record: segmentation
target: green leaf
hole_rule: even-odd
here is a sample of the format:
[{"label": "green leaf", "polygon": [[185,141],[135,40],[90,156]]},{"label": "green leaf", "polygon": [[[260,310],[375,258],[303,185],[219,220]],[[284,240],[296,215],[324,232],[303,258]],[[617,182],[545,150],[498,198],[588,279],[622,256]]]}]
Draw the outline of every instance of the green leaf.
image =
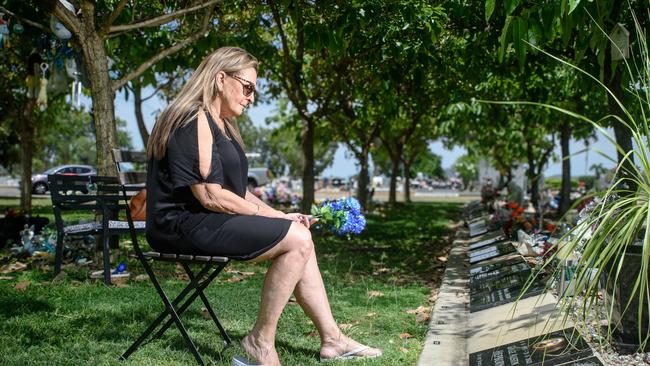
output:
[{"label": "green leaf", "polygon": [[498,53],[499,62],[503,62],[503,60],[507,44],[506,40],[507,40],[511,22],[513,18],[509,15],[506,19],[500,38],[500,47]]},{"label": "green leaf", "polygon": [[519,4],[520,2],[520,0],[505,0],[506,15],[507,14],[511,14]]},{"label": "green leaf", "polygon": [[489,20],[495,8],[495,0],[486,0],[485,7],[485,18],[486,22],[489,22]]},{"label": "green leaf", "polygon": [[570,4],[569,10],[569,14],[570,14],[576,9],[580,2],[580,0],[569,0],[569,6]]}]

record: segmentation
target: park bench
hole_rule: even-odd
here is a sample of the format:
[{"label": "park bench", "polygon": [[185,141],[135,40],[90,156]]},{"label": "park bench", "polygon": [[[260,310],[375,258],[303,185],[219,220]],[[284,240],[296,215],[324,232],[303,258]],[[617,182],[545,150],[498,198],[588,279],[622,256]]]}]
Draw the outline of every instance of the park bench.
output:
[{"label": "park bench", "polygon": [[[158,316],[119,358],[125,360],[142,345],[147,338],[151,340],[159,338],[174,322],[199,365],[206,365],[180,318],[183,312],[199,297],[223,338],[225,347],[231,345],[231,340],[209,302],[203,291],[221,272],[229,262],[229,258],[225,257],[207,256],[157,252],[153,251],[143,252],[139,244],[136,227],[132,219],[131,211],[127,204],[126,214],[135,254],[145,270],[164,304],[165,308]],[[140,185],[146,182],[146,171],[136,169],[144,169],[146,162],[146,156],[144,152],[139,152],[114,149],[112,153],[118,172],[118,177],[123,190],[122,199],[128,203],[127,186]],[[151,264],[156,262],[166,262],[179,263],[185,271],[189,280],[187,284],[174,299],[170,300],[154,273]],[[192,271],[191,266],[196,266],[200,268],[196,273]],[[124,169],[127,165],[136,170],[128,170]],[[157,329],[156,333],[151,338],[150,335]],[[158,330],[159,325],[166,321]]]},{"label": "park bench", "polygon": [[[119,214],[126,206],[120,203],[121,185],[116,177],[100,176],[76,176],[58,175],[48,175],[48,184],[50,188],[52,204],[57,232],[57,240],[55,254],[55,260],[54,277],[60,273],[62,264],[65,239],[71,237],[84,237],[88,235],[101,235],[103,263],[103,277],[105,285],[111,285],[111,276],[109,242],[110,237],[129,234],[128,222],[118,220]],[[92,222],[72,224],[67,223],[64,219],[64,213],[88,213],[91,217]],[[140,232],[144,231],[145,222],[135,222],[133,227]],[[97,215],[101,216],[101,220],[95,220]],[[133,188],[129,188],[130,193],[135,190]]]}]

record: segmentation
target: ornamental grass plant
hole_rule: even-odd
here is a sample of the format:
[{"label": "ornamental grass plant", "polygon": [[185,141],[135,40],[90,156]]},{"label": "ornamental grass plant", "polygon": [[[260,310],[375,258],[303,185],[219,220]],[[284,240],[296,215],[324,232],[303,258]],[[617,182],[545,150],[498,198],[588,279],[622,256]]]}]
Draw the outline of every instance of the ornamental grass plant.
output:
[{"label": "ornamental grass plant", "polygon": [[[625,61],[625,70],[632,81],[626,89],[626,103],[622,102],[597,78],[576,66],[538,49],[559,62],[588,76],[601,86],[616,102],[623,112],[623,117],[609,115],[596,121],[568,110],[552,105],[530,102],[507,102],[507,104],[527,104],[552,109],[589,123],[612,143],[623,157],[618,163],[614,180],[605,191],[596,193],[586,198],[592,201],[581,211],[579,222],[561,238],[555,252],[534,277],[539,277],[544,270],[554,271],[556,279],[562,272],[566,257],[576,257],[571,289],[558,293],[560,301],[559,311],[563,313],[563,321],[583,324],[594,319],[606,321],[602,339],[637,350],[647,349],[650,338],[649,326],[650,300],[650,233],[647,229],[650,222],[650,134],[648,126],[650,115],[650,62],[646,35],[635,16],[635,28],[639,51],[636,57]],[[633,143],[633,151],[624,151],[604,129],[604,122],[619,122],[629,130]],[[604,285],[604,300],[597,296],[600,285]],[[532,285],[538,278],[531,278],[526,286]],[[613,47],[619,47],[613,42]]]}]

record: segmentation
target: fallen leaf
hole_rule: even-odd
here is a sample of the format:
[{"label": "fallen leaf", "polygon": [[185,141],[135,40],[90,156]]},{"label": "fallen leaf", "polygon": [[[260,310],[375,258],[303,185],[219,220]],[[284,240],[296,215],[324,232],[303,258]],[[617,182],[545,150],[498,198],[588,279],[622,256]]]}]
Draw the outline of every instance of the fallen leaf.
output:
[{"label": "fallen leaf", "polygon": [[60,271],[52,280],[52,283],[58,283],[62,281],[67,275],[68,274],[64,271]]},{"label": "fallen leaf", "polygon": [[412,337],[412,335],[406,332],[402,333],[400,333],[399,336],[400,339],[407,339]]},{"label": "fallen leaf", "polygon": [[14,272],[21,271],[27,268],[27,265],[23,263],[19,262],[14,262],[16,263],[10,263],[0,267],[0,273],[2,274],[6,274]]},{"label": "fallen leaf", "polygon": [[370,312],[365,315],[368,317],[373,317],[378,313],[374,312]]},{"label": "fallen leaf", "polygon": [[338,327],[342,330],[347,330],[359,324],[359,322],[355,322],[351,323],[344,323],[338,324]]},{"label": "fallen leaf", "polygon": [[112,284],[116,286],[118,288],[125,288],[130,286],[126,283],[126,280],[122,281],[121,279],[117,281],[115,279],[111,279]]},{"label": "fallen leaf", "polygon": [[448,259],[447,256],[440,256],[436,258],[438,259],[438,260],[442,262],[447,262]]},{"label": "fallen leaf", "polygon": [[80,281],[76,280],[72,280],[71,283],[72,285],[77,286],[84,284]]},{"label": "fallen leaf", "polygon": [[416,316],[416,324],[423,324],[428,322],[430,318],[430,315],[427,313],[418,313]]},{"label": "fallen leaf", "polygon": [[233,283],[241,282],[243,280],[239,277],[234,276],[236,277],[231,277],[226,280],[226,282]]},{"label": "fallen leaf", "polygon": [[370,291],[367,293],[368,297],[372,298],[377,297],[383,297],[385,294],[379,291]]},{"label": "fallen leaf", "polygon": [[134,281],[139,282],[147,281],[149,278],[149,276],[145,274],[139,274],[141,275],[137,275],[134,279]]},{"label": "fallen leaf", "polygon": [[202,311],[202,315],[204,319],[209,320],[211,319],[209,312],[206,307],[203,307],[201,311]]},{"label": "fallen leaf", "polygon": [[255,275],[255,272],[249,272],[243,271],[238,273],[241,275],[244,276],[251,276]]},{"label": "fallen leaf", "polygon": [[400,351],[404,353],[408,353],[408,349],[403,347],[400,347]]},{"label": "fallen leaf", "polygon": [[0,276],[0,280],[13,280],[14,278],[15,277],[7,276]]},{"label": "fallen leaf", "polygon": [[432,304],[436,302],[438,298],[438,293],[436,292],[434,292],[427,300],[429,304]]},{"label": "fallen leaf", "polygon": [[419,307],[415,309],[407,310],[406,313],[411,314],[427,313],[429,312],[429,308],[424,306],[419,306]]},{"label": "fallen leaf", "polygon": [[17,283],[14,287],[16,291],[24,292],[27,288],[31,283],[30,281],[24,281]]}]

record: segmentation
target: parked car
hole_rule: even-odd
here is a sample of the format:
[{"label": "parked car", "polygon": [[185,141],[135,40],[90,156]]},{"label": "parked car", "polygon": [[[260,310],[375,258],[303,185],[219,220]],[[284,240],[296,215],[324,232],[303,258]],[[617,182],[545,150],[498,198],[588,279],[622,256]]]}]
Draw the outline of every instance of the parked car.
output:
[{"label": "parked car", "polygon": [[32,183],[32,192],[35,194],[44,194],[49,190],[47,178],[48,175],[58,174],[67,175],[73,175],[86,176],[97,175],[97,171],[94,167],[87,165],[62,165],[51,168],[40,174],[33,175],[31,179]]},{"label": "parked car", "polygon": [[259,153],[247,153],[246,156],[249,161],[249,165],[247,183],[248,189],[252,191],[256,187],[266,185],[272,178],[272,173],[268,168],[264,167],[259,163],[260,155]]}]

